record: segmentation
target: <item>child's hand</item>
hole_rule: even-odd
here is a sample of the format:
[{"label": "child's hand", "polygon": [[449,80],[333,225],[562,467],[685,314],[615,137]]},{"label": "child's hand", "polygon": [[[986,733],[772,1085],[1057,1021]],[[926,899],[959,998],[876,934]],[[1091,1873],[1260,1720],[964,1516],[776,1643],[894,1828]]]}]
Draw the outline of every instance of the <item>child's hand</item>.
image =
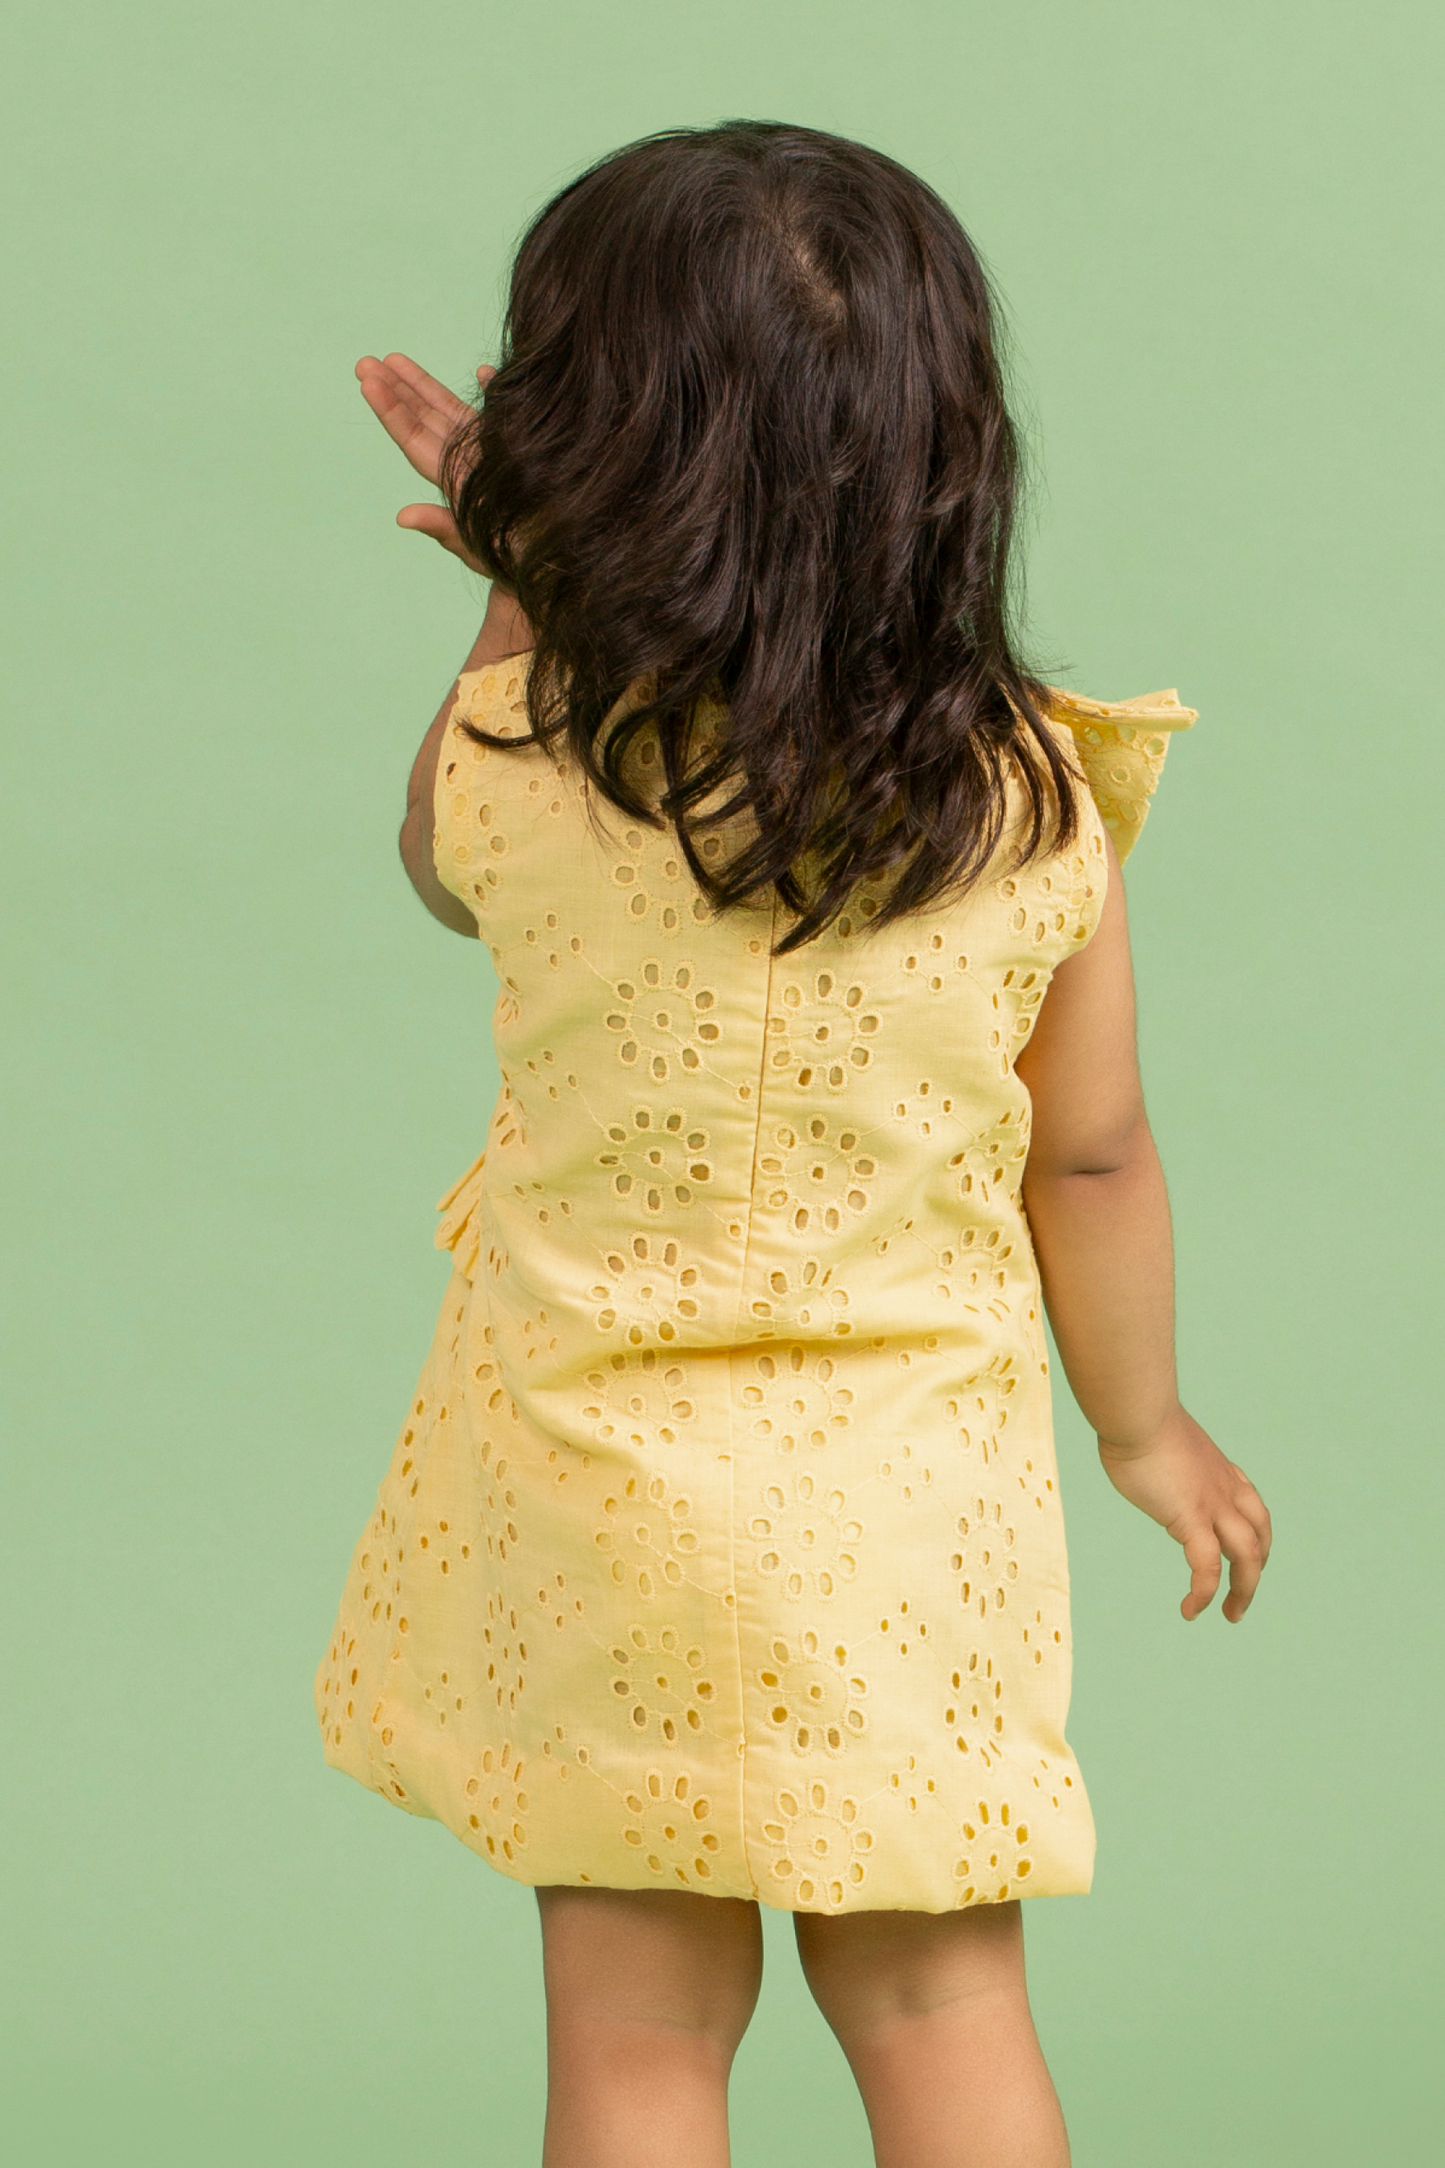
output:
[{"label": "child's hand", "polygon": [[1272,1531],[1268,1509],[1242,1470],[1224,1456],[1198,1423],[1178,1406],[1151,1442],[1142,1448],[1125,1447],[1099,1437],[1099,1453],[1107,1474],[1123,1496],[1161,1524],[1183,1547],[1192,1575],[1190,1591],[1180,1606],[1184,1618],[1193,1620],[1211,1603],[1222,1574],[1222,1554],[1230,1560],[1229,1588],[1222,1608],[1225,1619],[1237,1624],[1249,1606],[1270,1551]]},{"label": "child's hand", "polygon": [[[473,411],[405,354],[392,353],[383,360],[367,354],[357,363],[355,372],[368,404],[414,468],[432,485],[439,488],[440,458],[446,442],[457,425],[469,419]],[[414,502],[397,513],[397,524],[425,533],[477,572],[483,569],[463,547],[450,510],[444,505]],[[485,364],[475,372],[483,388],[497,371]]]}]

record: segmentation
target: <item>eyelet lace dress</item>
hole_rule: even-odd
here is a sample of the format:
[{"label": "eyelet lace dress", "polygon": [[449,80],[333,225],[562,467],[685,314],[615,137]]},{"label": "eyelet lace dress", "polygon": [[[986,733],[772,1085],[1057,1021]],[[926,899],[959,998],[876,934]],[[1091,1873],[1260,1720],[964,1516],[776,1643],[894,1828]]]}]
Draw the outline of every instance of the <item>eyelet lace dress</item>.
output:
[{"label": "eyelet lace dress", "polygon": [[478,746],[459,722],[523,737],[526,656],[464,675],[437,762],[436,860],[443,882],[474,912],[501,982],[493,1023],[502,1083],[481,1156],[443,1200],[437,1240],[454,1261],[433,1345],[348,1574],[314,1694],[325,1759],[408,1812],[434,1819],[517,1882],[693,1890],[802,1911],[923,1910],[1088,1889],[1095,1855],[1091,1808],[1064,1730],[1070,1687],[1069,1587],[1038,1273],[1020,1200],[1031,1104],[1014,1068],[1055,968],[1095,930],[1106,887],[1105,823],[1123,857],[1139,832],[1172,733],[1195,719],[1171,691],[1112,705],[1057,693],[1051,715],[1087,775],[1078,844],[1018,871],[994,868],[965,898],[874,932],[867,893],[814,944],[778,958],[771,911],[710,914],[668,829],[644,827],[594,799],[546,751]]}]

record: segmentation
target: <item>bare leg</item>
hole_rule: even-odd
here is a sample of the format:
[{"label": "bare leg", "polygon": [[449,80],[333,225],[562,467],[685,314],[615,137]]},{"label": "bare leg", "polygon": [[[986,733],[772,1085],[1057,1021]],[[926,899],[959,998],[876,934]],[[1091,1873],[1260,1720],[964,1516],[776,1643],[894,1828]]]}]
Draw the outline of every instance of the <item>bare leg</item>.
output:
[{"label": "bare leg", "polygon": [[728,2168],[727,2086],[732,2061],[756,2004],[762,1979],[763,1947],[758,1907],[751,1901],[664,1890],[623,1891],[592,1887],[547,1886],[536,1890],[542,1926],[547,2013],[548,2093],[542,2168]]},{"label": "bare leg", "polygon": [[1021,1906],[1015,1901],[938,1914],[872,1910],[839,1916],[795,1913],[795,1930],[805,1978],[850,2063],[868,2116],[878,2168],[1068,2168],[1070,2154],[1060,2107],[1037,2040],[1026,1994]]}]

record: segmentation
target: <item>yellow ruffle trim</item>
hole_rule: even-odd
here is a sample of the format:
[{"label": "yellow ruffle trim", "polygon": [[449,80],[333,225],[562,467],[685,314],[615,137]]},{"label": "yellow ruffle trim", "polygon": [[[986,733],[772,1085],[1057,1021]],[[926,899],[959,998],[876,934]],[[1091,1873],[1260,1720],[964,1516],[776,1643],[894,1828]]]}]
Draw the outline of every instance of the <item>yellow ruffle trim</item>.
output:
[{"label": "yellow ruffle trim", "polygon": [[435,1235],[435,1247],[453,1251],[457,1269],[470,1278],[474,1275],[480,1247],[480,1215],[478,1210],[482,1194],[482,1176],[486,1154],[484,1150],[438,1202],[436,1210],[443,1215]]},{"label": "yellow ruffle trim", "polygon": [[1145,694],[1120,703],[1099,702],[1059,688],[1050,687],[1050,717],[1070,727],[1087,783],[1122,862],[1140,834],[1167,754],[1171,733],[1190,727],[1197,719],[1197,711],[1182,706],[1174,689]]}]

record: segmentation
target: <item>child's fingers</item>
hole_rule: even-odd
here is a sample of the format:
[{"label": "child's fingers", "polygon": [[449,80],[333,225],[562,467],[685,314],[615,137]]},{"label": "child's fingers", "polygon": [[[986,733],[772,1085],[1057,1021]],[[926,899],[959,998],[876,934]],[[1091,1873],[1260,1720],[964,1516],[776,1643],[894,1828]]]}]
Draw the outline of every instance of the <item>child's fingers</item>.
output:
[{"label": "child's fingers", "polygon": [[1272,1522],[1266,1505],[1246,1476],[1242,1478],[1242,1472],[1237,1470],[1246,1488],[1235,1500],[1236,1508],[1250,1523],[1260,1540],[1262,1551],[1262,1562],[1267,1562],[1272,1542]]},{"label": "child's fingers", "polygon": [[1217,1531],[1224,1552],[1230,1560],[1229,1590],[1222,1608],[1224,1616],[1233,1624],[1242,1618],[1256,1590],[1265,1562],[1266,1551],[1259,1532],[1243,1512],[1237,1510],[1219,1515]]},{"label": "child's fingers", "polygon": [[422,413],[408,388],[397,382],[381,364],[369,369],[359,363],[356,372],[363,396],[383,426],[415,469],[428,481],[436,482],[442,438],[431,418]]},{"label": "child's fingers", "polygon": [[1191,1570],[1191,1587],[1181,1604],[1182,1615],[1190,1620],[1198,1616],[1213,1599],[1221,1579],[1222,1561],[1220,1545],[1212,1525],[1204,1524],[1182,1539],[1185,1558]]},{"label": "child's fingers", "polygon": [[392,354],[382,359],[371,355],[363,356],[354,368],[362,393],[382,424],[412,466],[430,482],[438,483],[442,451],[454,428],[471,417],[474,411],[403,354]]},{"label": "child's fingers", "polygon": [[472,410],[443,384],[405,354],[393,352],[384,357],[384,364],[407,388],[421,409],[433,417],[440,433],[444,434]]}]

